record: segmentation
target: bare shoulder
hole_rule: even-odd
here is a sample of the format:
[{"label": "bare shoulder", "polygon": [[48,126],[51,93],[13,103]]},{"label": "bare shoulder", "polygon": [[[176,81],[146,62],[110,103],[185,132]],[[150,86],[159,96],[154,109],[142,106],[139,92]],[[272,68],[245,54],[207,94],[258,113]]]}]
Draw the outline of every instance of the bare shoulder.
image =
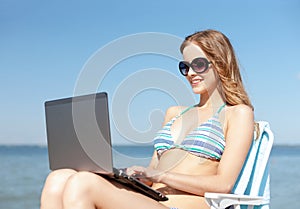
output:
[{"label": "bare shoulder", "polygon": [[244,131],[245,133],[245,130],[249,130],[251,133],[254,126],[254,114],[252,108],[248,106],[243,104],[238,104],[240,105],[229,106],[226,111],[226,117],[227,131],[233,130],[235,132],[236,128],[239,127],[239,129]]},{"label": "bare shoulder", "polygon": [[229,119],[248,118],[252,118],[253,116],[253,112],[252,108],[247,105],[241,104],[238,105],[230,106],[227,108],[227,111]]},{"label": "bare shoulder", "polygon": [[172,106],[168,108],[165,115],[165,123],[166,123],[172,119],[173,118],[180,114],[185,108],[188,108],[184,106]]}]

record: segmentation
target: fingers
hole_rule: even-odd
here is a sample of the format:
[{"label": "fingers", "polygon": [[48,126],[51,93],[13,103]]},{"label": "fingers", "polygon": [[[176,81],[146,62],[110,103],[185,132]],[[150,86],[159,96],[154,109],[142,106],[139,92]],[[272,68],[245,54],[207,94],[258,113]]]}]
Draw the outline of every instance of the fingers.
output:
[{"label": "fingers", "polygon": [[127,167],[126,174],[133,177],[144,181],[155,182],[160,182],[161,177],[163,174],[163,172],[159,170],[150,168],[146,168],[141,166],[133,166],[128,168]]},{"label": "fingers", "polygon": [[126,172],[127,174],[127,175],[131,176],[136,175],[140,175],[141,177],[141,175],[145,176],[144,173],[145,175],[146,168],[145,168],[141,166],[134,166],[127,168]]}]

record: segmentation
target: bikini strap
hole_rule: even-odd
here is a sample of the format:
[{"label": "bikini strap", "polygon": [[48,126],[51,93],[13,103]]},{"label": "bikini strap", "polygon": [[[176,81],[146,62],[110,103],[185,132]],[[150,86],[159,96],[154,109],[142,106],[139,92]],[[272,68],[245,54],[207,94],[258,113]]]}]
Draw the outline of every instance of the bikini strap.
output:
[{"label": "bikini strap", "polygon": [[218,112],[217,110],[216,114],[219,114],[223,109],[226,105],[226,103],[223,104],[223,105],[219,107]]},{"label": "bikini strap", "polygon": [[181,116],[188,111],[193,108],[197,106],[198,105],[193,105],[185,109],[181,112],[180,113],[180,114],[175,117],[177,118]]}]

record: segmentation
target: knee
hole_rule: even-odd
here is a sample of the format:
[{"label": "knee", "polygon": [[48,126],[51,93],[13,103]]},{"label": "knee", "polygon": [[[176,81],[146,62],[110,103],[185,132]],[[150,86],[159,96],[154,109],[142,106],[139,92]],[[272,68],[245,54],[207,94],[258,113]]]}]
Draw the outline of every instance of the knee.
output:
[{"label": "knee", "polygon": [[101,177],[97,176],[97,175],[90,172],[83,171],[76,173],[77,174],[71,176],[68,180],[66,184],[65,190],[66,194],[69,190],[70,191],[73,193],[85,193],[90,189],[96,184],[99,185],[99,183],[101,179]]},{"label": "knee", "polygon": [[81,202],[85,201],[93,196],[92,192],[98,189],[96,188],[102,188],[103,189],[106,185],[105,180],[99,176],[95,174],[88,172],[86,172],[82,171],[84,172],[79,172],[69,178],[66,185],[63,196],[63,200],[64,204],[71,205],[74,203],[78,204]]},{"label": "knee", "polygon": [[45,184],[43,190],[43,194],[52,195],[57,195],[62,194],[63,191],[66,184],[66,183],[70,177],[76,173],[78,173],[74,170],[70,169],[59,169],[61,170],[56,170],[51,172],[46,179]]}]

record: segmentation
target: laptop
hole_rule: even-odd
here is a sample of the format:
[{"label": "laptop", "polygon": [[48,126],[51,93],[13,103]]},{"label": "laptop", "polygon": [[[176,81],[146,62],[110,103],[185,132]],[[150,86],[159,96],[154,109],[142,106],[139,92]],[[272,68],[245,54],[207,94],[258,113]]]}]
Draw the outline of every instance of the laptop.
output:
[{"label": "laptop", "polygon": [[108,97],[106,92],[99,93],[47,101],[45,103],[46,126],[48,149],[49,161],[50,169],[53,170],[65,168],[69,168],[81,171],[89,171],[118,182],[132,189],[158,201],[165,201],[169,199],[162,193],[151,188],[134,177],[127,175],[124,169],[118,169],[113,167],[113,163],[111,139],[108,105]]}]

